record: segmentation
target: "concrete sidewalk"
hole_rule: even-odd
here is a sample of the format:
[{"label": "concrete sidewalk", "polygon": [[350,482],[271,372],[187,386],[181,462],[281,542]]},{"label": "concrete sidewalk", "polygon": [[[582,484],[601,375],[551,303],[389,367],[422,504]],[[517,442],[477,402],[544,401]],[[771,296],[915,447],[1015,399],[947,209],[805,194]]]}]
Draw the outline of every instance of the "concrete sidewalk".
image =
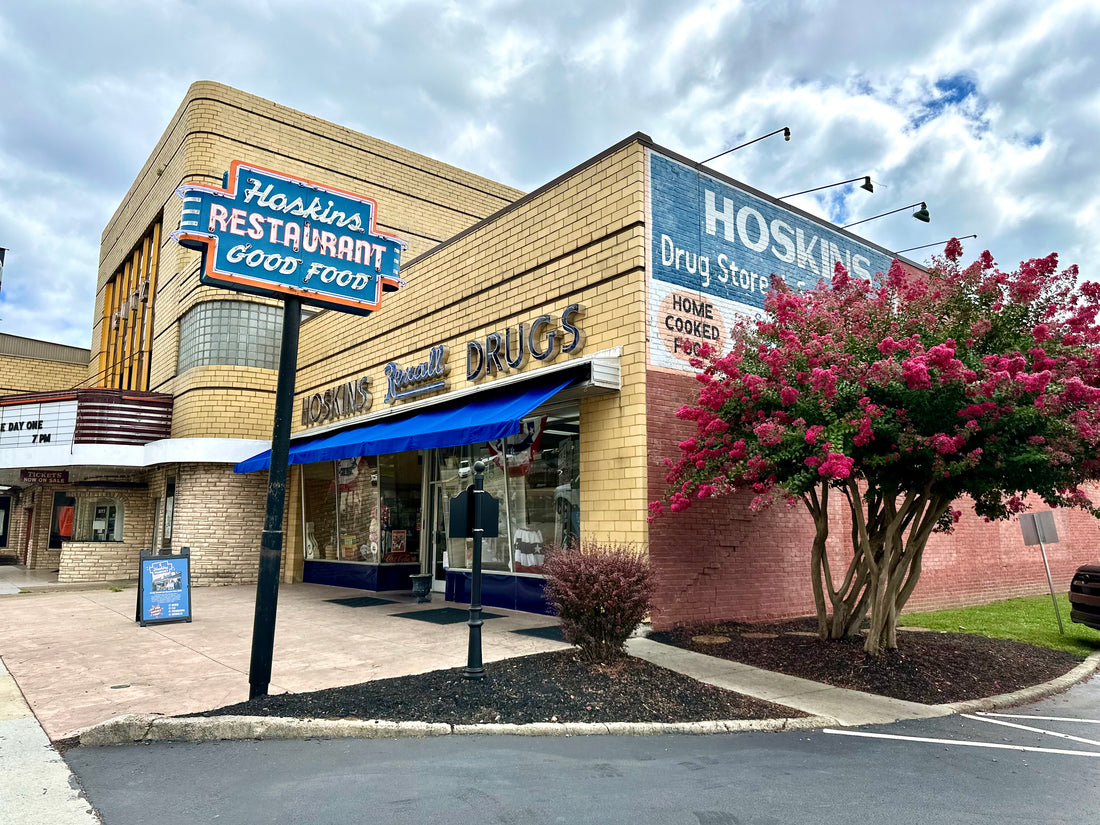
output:
[{"label": "concrete sidewalk", "polygon": [[54,748],[25,701],[16,683],[0,659],[0,798],[3,802],[0,817],[7,823],[49,823],[53,825],[98,825],[101,821],[78,790],[69,767]]},{"label": "concrete sidewalk", "polygon": [[828,685],[654,642],[644,638],[635,638],[628,641],[627,648],[632,655],[660,666],[689,676],[699,681],[756,698],[799,710],[814,716],[835,720],[835,725],[846,726],[887,723],[904,719],[927,718],[946,715],[951,712],[939,706],[930,706]]},{"label": "concrete sidewalk", "polygon": [[[255,585],[194,588],[192,622],[141,627],[134,621],[136,588],[57,590],[0,597],[0,654],[50,739],[66,738],[90,726],[126,713],[186,714],[247,700],[255,597]],[[403,618],[399,614],[452,606],[435,593],[431,603],[420,605],[408,592],[375,594],[360,590],[309,584],[293,584],[280,587],[270,693],[302,692],[465,665],[469,633],[465,623],[443,625]],[[490,608],[499,618],[487,619],[482,629],[485,662],[564,648],[564,643],[515,632],[555,625],[554,617]],[[329,600],[378,596],[385,603],[352,608]]]},{"label": "concrete sidewalk", "polygon": [[[152,719],[202,711],[247,700],[255,586],[199,588],[193,592],[193,622],[141,627],[134,621],[135,588],[101,587],[80,592],[52,589],[47,583],[41,592],[0,597],[0,654],[47,735],[57,741],[124,715],[131,719],[129,730],[147,730]],[[365,591],[307,584],[281,586],[270,692],[302,692],[465,665],[468,636],[466,623],[435,624],[402,616],[450,606],[436,593],[431,604],[417,605],[409,593],[369,594]],[[703,682],[802,711],[826,725],[853,726],[946,715],[963,706],[928,706],[834,687],[664,645],[636,637],[628,642],[631,654]],[[483,625],[483,657],[486,662],[564,648],[564,643],[523,633],[557,624],[553,617],[490,608],[497,615]],[[676,731],[715,732],[711,723],[684,723]],[[367,606],[352,607],[333,602],[346,597],[361,601],[364,596],[378,598]],[[745,723],[723,724],[723,730],[741,729]],[[609,727],[596,725],[591,732],[611,732]],[[167,730],[171,725],[164,719],[156,723]],[[614,732],[629,732],[617,724]]]}]

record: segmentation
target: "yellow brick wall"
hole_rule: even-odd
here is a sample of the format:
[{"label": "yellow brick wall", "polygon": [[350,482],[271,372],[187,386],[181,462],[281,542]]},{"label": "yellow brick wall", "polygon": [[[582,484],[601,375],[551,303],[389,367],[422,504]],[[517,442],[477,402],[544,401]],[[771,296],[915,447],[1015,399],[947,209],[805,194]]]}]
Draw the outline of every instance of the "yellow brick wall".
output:
[{"label": "yellow brick wall", "polygon": [[151,547],[152,523],[152,509],[148,489],[79,488],[71,492],[78,499],[118,499],[123,505],[123,523],[122,542],[64,542],[60,556],[58,582],[65,583],[138,578],[140,549]]},{"label": "yellow brick wall", "polygon": [[[569,303],[585,304],[587,315],[581,324],[587,340],[578,357],[622,345],[622,392],[608,397],[585,398],[581,404],[581,520],[583,536],[602,541],[623,541],[644,545],[646,538],[645,330],[644,150],[636,141],[623,147],[549,187],[495,219],[406,267],[402,272],[409,286],[384,298],[382,309],[366,319],[326,312],[303,325],[299,352],[294,427],[301,429],[298,414],[303,396],[361,375],[370,375],[375,411],[384,408],[384,365],[392,360],[409,367],[425,360],[431,347],[440,343],[450,346],[450,390],[466,388],[465,343],[546,313],[557,319]],[[535,370],[541,363],[531,359],[525,370]]]},{"label": "yellow brick wall", "polygon": [[172,384],[175,396],[171,437],[271,438],[273,403],[276,385],[276,371],[251,367],[210,365],[191,368],[180,375]]},{"label": "yellow brick wall", "polygon": [[[168,236],[178,226],[182,203],[173,193],[185,181],[217,185],[234,158],[374,198],[378,203],[378,227],[409,242],[408,260],[514,201],[523,193],[427,157],[220,84],[200,80],[190,90],[103,232],[92,340],[92,365],[88,371],[89,384],[98,370],[105,285],[157,218],[163,214],[163,232],[153,309],[155,314],[149,390],[176,394],[174,435],[270,438],[272,371],[266,384],[251,367],[197,368],[177,376],[179,317],[194,305],[206,300],[260,300],[229,291],[201,286],[197,275],[199,255],[180,246]],[[267,405],[266,416],[257,410]]]},{"label": "yellow brick wall", "polygon": [[82,382],[87,372],[87,367],[83,365],[47,360],[6,355],[0,358],[0,395],[19,393],[38,392],[72,388]]},{"label": "yellow brick wall", "polygon": [[[231,465],[209,464],[174,464],[156,468],[151,474],[149,492],[150,498],[159,498],[162,512],[166,478],[171,474],[176,478],[175,508],[170,546],[176,551],[185,546],[190,548],[192,582],[195,587],[253,583],[257,580],[262,529],[265,511],[267,474],[263,472],[245,475],[234,474]],[[158,547],[163,535],[163,511],[158,519]],[[284,546],[283,567],[287,564],[288,553]]]}]

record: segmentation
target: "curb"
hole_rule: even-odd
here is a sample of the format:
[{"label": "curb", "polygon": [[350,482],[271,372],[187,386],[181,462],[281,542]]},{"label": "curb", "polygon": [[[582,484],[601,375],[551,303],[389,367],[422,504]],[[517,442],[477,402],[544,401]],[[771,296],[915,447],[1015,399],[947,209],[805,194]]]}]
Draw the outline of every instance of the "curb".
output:
[{"label": "curb", "polygon": [[1010,693],[989,697],[930,706],[944,711],[944,715],[969,712],[998,710],[1031,701],[1035,701],[1059,693],[1088,678],[1100,669],[1100,651],[1088,656],[1083,662],[1067,673],[1048,682],[1018,690]]},{"label": "curb", "polygon": [[350,738],[417,738],[452,735],[502,735],[547,736],[709,734],[748,731],[772,731],[813,729],[836,724],[836,720],[823,716],[754,720],[732,720],[676,723],[603,723],[457,724],[416,722],[394,722],[379,720],[333,720],[246,716],[202,717],[177,718],[148,714],[126,714],[87,728],[78,737],[80,746],[101,746],[160,741],[193,742],[228,740],[270,740]]},{"label": "curb", "polygon": [[[126,714],[89,727],[78,735],[80,746],[105,746],[160,741],[193,742],[243,740],[277,740],[355,738],[421,738],[431,736],[470,735],[571,736],[609,735],[631,736],[716,734],[733,732],[807,730],[840,726],[836,719],[825,716],[754,720],[727,720],[674,723],[594,723],[462,724],[368,720],[331,720],[249,716],[194,717],[168,717],[155,714]],[[942,715],[994,710],[1044,698],[1063,691],[1100,670],[1100,652],[1096,652],[1063,676],[1042,684],[991,697],[927,706]]]}]

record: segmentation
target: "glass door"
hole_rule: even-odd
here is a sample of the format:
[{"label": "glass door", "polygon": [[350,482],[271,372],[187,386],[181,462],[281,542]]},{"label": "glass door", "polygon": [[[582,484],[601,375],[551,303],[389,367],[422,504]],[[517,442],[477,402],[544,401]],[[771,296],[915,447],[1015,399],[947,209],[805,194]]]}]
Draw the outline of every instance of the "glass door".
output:
[{"label": "glass door", "polygon": [[423,454],[419,452],[406,452],[378,457],[378,469],[380,492],[382,563],[415,563],[420,562],[422,514],[423,470]]},{"label": "glass door", "polygon": [[448,538],[450,500],[472,483],[472,473],[468,447],[436,449],[430,452],[432,464],[429,484],[431,513],[429,522],[431,526],[429,538],[430,546],[429,570],[433,573],[433,591],[445,592],[446,568],[464,568],[466,564],[466,540],[461,538],[454,539]]}]

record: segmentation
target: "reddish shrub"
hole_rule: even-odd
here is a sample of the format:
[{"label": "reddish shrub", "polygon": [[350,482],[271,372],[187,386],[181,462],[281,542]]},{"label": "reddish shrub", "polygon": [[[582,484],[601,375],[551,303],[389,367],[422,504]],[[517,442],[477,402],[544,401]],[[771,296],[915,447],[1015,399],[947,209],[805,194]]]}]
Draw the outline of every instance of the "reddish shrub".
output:
[{"label": "reddish shrub", "polygon": [[603,546],[591,541],[578,545],[557,548],[548,554],[544,569],[547,578],[545,592],[548,601],[560,617],[563,634],[566,641],[580,648],[582,658],[592,662],[606,662],[623,657],[625,642],[647,613],[653,588],[651,567],[648,558],[632,548],[624,546]]}]

